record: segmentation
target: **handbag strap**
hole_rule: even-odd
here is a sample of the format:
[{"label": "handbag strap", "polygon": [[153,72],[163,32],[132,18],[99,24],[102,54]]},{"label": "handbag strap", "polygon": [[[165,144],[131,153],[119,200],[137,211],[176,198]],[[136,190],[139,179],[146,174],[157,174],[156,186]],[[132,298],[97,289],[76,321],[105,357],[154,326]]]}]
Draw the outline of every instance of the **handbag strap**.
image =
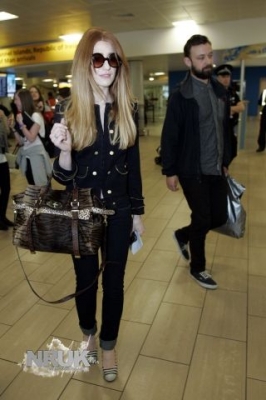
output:
[{"label": "handbag strap", "polygon": [[78,231],[78,221],[79,211],[79,207],[78,190],[76,186],[75,185],[72,192],[73,196],[71,204],[72,210],[71,209],[72,217],[72,225],[71,223],[72,229],[72,236],[73,250],[73,254],[76,258],[80,256],[79,248]]},{"label": "handbag strap", "polygon": [[[19,262],[23,272],[26,280],[32,291],[38,298],[46,303],[53,304],[60,304],[70,300],[82,294],[91,288],[97,281],[101,273],[103,272],[106,265],[106,232],[104,235],[103,244],[103,248],[101,249],[102,257],[102,261],[100,267],[96,276],[92,283],[90,285],[83,289],[65,296],[57,300],[51,301],[44,298],[36,292],[36,291],[32,285],[25,271],[19,252],[18,248],[16,245],[16,250],[18,257]],[[104,230],[106,229],[105,227]]]}]

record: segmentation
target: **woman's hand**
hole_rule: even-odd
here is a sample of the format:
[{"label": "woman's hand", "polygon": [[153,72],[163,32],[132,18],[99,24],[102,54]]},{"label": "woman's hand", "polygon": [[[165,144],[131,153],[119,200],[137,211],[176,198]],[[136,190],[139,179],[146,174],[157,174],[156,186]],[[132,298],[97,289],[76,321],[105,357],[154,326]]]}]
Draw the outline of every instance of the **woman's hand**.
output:
[{"label": "woman's hand", "polygon": [[8,125],[12,130],[14,127],[15,123],[15,119],[13,114],[10,114],[8,118]]},{"label": "woman's hand", "polygon": [[145,228],[140,215],[133,215],[133,226],[132,230],[135,231],[137,231],[141,236],[144,232]]},{"label": "woman's hand", "polygon": [[179,181],[177,176],[175,174],[174,176],[168,177],[166,177],[166,184],[169,190],[173,191],[177,191],[179,187],[178,184],[179,186]]},{"label": "woman's hand", "polygon": [[23,125],[23,118],[22,113],[18,113],[16,116],[16,120],[20,127],[21,126]]},{"label": "woman's hand", "polygon": [[60,149],[65,152],[69,151],[70,152],[72,148],[72,141],[70,133],[68,130],[67,126],[65,124],[63,119],[60,123],[55,123],[51,131],[50,138],[54,145]]}]

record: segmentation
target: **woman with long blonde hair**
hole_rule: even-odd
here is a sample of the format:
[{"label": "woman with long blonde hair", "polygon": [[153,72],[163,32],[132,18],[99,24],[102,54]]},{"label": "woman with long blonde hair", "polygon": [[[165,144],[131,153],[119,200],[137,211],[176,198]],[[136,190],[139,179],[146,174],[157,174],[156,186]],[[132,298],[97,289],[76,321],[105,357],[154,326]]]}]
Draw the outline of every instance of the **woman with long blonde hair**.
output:
[{"label": "woman with long blonde hair", "polygon": [[[131,237],[134,231],[141,235],[144,230],[141,216],[144,212],[140,166],[138,133],[136,128],[137,108],[130,88],[129,67],[122,48],[115,36],[111,33],[99,28],[92,28],[85,32],[77,47],[73,62],[71,95],[66,104],[63,118],[56,122],[50,136],[53,142],[61,151],[54,163],[54,178],[71,190],[74,182],[79,187],[92,188],[108,208],[115,210],[115,215],[108,217],[106,236],[106,254],[107,264],[104,270],[102,280],[103,293],[101,325],[99,331],[99,343],[102,350],[102,362],[104,379],[109,382],[115,381],[118,373],[117,362],[115,349],[123,307],[123,297],[124,276]],[[96,298],[98,286],[98,281],[91,288],[76,298],[76,306],[81,330],[83,334],[83,341],[87,342],[90,359],[97,363],[97,343]],[[76,276],[76,291],[82,290],[93,282],[99,269],[98,254],[73,259]]]}]

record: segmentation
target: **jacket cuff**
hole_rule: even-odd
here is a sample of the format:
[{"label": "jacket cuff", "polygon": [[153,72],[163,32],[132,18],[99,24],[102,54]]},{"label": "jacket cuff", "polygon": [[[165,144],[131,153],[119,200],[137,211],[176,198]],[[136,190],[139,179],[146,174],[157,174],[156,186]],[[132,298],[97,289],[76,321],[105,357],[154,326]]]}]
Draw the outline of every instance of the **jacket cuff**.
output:
[{"label": "jacket cuff", "polygon": [[139,199],[131,197],[130,199],[131,203],[131,211],[133,215],[143,215],[144,213],[144,198],[141,198]]},{"label": "jacket cuff", "polygon": [[77,164],[73,163],[73,167],[72,170],[66,170],[60,167],[59,162],[59,158],[57,158],[54,160],[53,167],[53,176],[59,179],[63,182],[67,182],[73,180],[75,177],[77,173],[78,169]]}]

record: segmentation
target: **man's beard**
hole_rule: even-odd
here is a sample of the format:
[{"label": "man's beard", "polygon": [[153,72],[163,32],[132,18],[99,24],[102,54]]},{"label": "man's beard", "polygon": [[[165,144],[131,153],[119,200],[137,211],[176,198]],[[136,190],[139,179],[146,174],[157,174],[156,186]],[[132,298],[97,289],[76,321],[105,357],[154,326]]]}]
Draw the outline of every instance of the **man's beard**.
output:
[{"label": "man's beard", "polygon": [[206,66],[206,67],[201,70],[196,69],[192,63],[191,70],[192,74],[197,78],[202,80],[209,79],[211,77],[213,70],[213,66],[211,65]]}]

